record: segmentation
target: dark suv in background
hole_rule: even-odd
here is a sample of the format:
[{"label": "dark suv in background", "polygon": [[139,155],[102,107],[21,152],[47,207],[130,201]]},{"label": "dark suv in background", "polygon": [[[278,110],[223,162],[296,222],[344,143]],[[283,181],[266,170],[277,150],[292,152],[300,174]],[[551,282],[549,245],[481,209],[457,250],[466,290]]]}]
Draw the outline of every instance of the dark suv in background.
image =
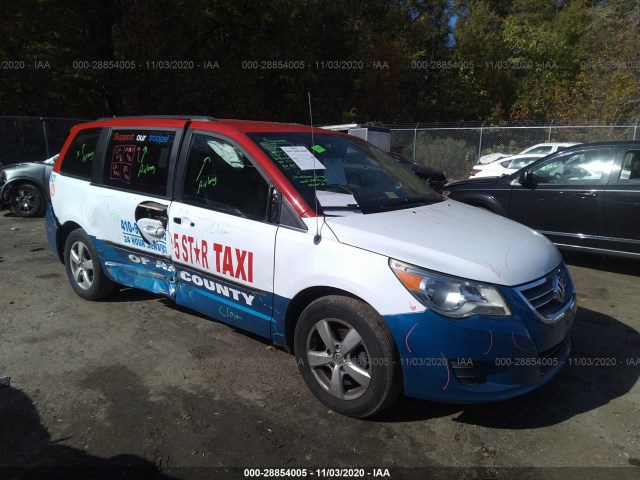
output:
[{"label": "dark suv in background", "polygon": [[543,158],[523,169],[505,177],[476,179],[447,185],[445,193],[449,198],[489,210],[522,223],[537,230],[562,248],[640,258],[640,142],[605,142],[578,145]]},{"label": "dark suv in background", "polygon": [[406,157],[398,153],[390,152],[390,155],[393,157],[404,167],[420,178],[432,188],[439,193],[442,193],[447,182],[447,178],[444,172],[430,167],[428,167],[412,161]]}]

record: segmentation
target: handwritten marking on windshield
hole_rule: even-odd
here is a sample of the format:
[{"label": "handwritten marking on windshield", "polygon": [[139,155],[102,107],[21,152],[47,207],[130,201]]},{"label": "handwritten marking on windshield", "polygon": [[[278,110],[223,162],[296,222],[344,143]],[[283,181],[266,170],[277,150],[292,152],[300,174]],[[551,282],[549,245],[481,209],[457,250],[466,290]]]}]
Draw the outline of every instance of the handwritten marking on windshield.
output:
[{"label": "handwritten marking on windshield", "polygon": [[211,163],[211,157],[206,157],[202,160],[202,164],[199,172],[196,178],[196,185],[197,187],[196,194],[198,194],[204,189],[208,187],[217,185],[217,176],[205,175],[203,178],[203,171],[206,165]]}]

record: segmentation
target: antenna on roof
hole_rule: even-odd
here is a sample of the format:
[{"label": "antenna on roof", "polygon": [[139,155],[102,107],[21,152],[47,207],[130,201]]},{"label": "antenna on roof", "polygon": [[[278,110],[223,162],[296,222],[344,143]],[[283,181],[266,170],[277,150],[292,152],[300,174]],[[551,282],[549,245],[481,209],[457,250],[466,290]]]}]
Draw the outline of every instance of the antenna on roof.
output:
[{"label": "antenna on roof", "polygon": [[315,162],[318,160],[313,152],[314,140],[313,124],[312,111],[310,91],[308,93],[309,114],[310,118],[311,138],[311,153],[314,157],[313,179],[314,189],[315,212],[316,216],[316,233],[313,240],[314,244],[317,245],[319,244],[322,238],[320,232],[318,221],[318,211],[317,188],[316,175]]}]

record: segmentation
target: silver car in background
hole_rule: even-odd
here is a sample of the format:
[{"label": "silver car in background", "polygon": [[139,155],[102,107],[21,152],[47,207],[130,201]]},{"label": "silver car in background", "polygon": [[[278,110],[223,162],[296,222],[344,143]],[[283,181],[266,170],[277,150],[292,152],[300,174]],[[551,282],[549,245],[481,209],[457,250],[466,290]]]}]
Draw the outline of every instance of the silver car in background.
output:
[{"label": "silver car in background", "polygon": [[41,162],[22,163],[10,165],[0,169],[0,209],[9,208],[15,216],[26,218],[44,216],[49,195],[49,177],[58,154]]}]

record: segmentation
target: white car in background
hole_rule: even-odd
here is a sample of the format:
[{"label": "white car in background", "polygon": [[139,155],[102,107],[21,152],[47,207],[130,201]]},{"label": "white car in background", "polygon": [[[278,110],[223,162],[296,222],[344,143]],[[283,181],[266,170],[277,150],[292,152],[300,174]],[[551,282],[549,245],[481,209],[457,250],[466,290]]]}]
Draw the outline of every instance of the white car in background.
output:
[{"label": "white car in background", "polygon": [[510,174],[532,163],[536,160],[547,155],[543,153],[531,153],[527,154],[520,154],[501,158],[485,165],[474,165],[469,177],[470,179],[484,177],[497,177]]},{"label": "white car in background", "polygon": [[[539,154],[548,155],[577,144],[579,143],[563,142],[552,142],[550,143],[540,143],[527,148],[519,153],[519,155],[524,154]],[[509,154],[499,153],[492,153],[480,157],[477,163],[479,165],[485,165],[490,164],[500,159],[505,159],[510,156]]]},{"label": "white car in background", "polygon": [[543,143],[534,145],[520,152],[520,154],[541,154],[548,155],[557,151],[579,144],[575,142],[565,142],[563,143]]}]

